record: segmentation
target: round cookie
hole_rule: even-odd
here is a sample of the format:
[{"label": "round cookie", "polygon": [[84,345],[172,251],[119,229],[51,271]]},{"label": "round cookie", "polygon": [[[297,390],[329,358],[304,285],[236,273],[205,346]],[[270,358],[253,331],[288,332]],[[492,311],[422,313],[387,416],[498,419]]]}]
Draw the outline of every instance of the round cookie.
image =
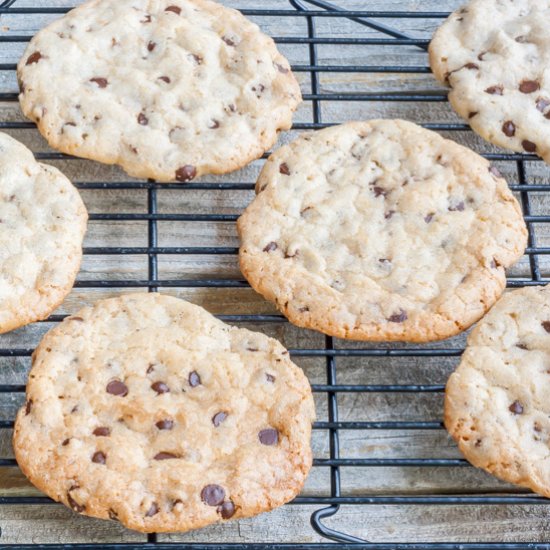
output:
[{"label": "round cookie", "polygon": [[50,315],[70,292],[80,266],[82,255],[82,244],[87,223],[87,212],[78,192],[67,178],[57,169],[37,162],[29,149],[6,134],[0,133],[0,333],[4,333],[29,323],[46,318]]},{"label": "round cookie", "polygon": [[257,196],[238,222],[241,240],[240,261],[242,271],[254,289],[275,303],[292,323],[343,338],[374,341],[403,340],[419,342],[435,340],[455,335],[479,319],[501,294],[505,286],[505,270],[523,254],[526,243],[526,230],[518,203],[497,171],[472,151],[412,123],[398,120],[374,120],[347,124],[307,134],[275,152],[267,162],[256,185]]},{"label": "round cookie", "polygon": [[39,130],[52,147],[64,152],[110,164],[118,164],[131,176],[160,180],[186,182],[204,174],[221,174],[238,169],[259,157],[276,142],[278,131],[291,127],[293,113],[301,100],[300,89],[287,61],[278,51],[273,40],[238,12],[207,0],[90,0],[39,32],[31,41],[18,66],[21,108],[26,116],[37,123]]},{"label": "round cookie", "polygon": [[469,336],[468,344],[460,365],[447,384],[445,404],[445,425],[467,459],[474,465],[506,481],[526,487],[550,498],[550,404],[548,397],[550,390],[549,366],[550,348],[550,286],[525,288],[508,293],[495,305]]},{"label": "round cookie", "polygon": [[485,139],[497,145],[519,152],[535,153],[550,163],[550,78],[547,68],[550,64],[550,41],[547,30],[550,24],[550,0],[517,0],[513,1],[489,0],[471,0],[466,6],[452,14],[436,32],[430,45],[430,63],[437,80],[450,86],[449,99],[454,110],[471,125],[472,129]]},{"label": "round cookie", "polygon": [[49,496],[81,514],[120,521],[126,527],[145,532],[185,531],[232,518],[242,518],[268,511],[294,498],[302,487],[312,463],[310,439],[314,408],[309,382],[279,342],[264,335],[226,325],[201,308],[175,298],[157,294],[134,294],[101,301],[76,313],[47,334],[35,352],[27,389],[27,402],[17,415],[14,434],[14,449],[19,466],[32,483]]}]

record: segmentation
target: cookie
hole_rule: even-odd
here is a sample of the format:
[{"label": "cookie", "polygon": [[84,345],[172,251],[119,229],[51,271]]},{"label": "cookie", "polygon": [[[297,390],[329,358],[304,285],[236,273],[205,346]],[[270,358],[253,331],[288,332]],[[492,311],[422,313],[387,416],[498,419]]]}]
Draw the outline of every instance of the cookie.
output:
[{"label": "cookie", "polygon": [[549,366],[550,348],[550,286],[526,288],[507,293],[478,325],[468,338],[468,344],[460,365],[447,384],[445,403],[445,425],[467,459],[475,466],[483,469],[503,480],[525,487],[550,498],[550,404],[548,398],[550,390]]},{"label": "cookie", "polygon": [[550,63],[550,41],[547,30],[550,23],[550,0],[517,0],[513,1],[491,0],[472,0],[464,7],[453,13],[436,32],[430,45],[430,63],[437,80],[450,86],[449,100],[456,112],[469,123],[473,130],[490,142],[513,151],[535,153],[550,163],[550,79],[547,74],[547,68]]},{"label": "cookie", "polygon": [[67,178],[57,169],[37,162],[29,149],[5,133],[0,134],[0,334],[49,316],[70,292],[80,266],[82,255],[82,243],[87,223],[87,212],[78,192]]},{"label": "cookie", "polygon": [[342,338],[373,341],[400,340],[420,342],[442,339],[458,333],[479,319],[501,294],[505,286],[505,268],[513,264],[524,252],[527,234],[520,207],[497,170],[472,151],[409,122],[397,120],[376,120],[346,124],[305,135],[271,155],[257,182],[257,196],[238,222],[241,240],[240,261],[242,271],[254,289],[276,305],[295,324]]},{"label": "cookie", "polygon": [[225,173],[242,167],[260,156],[276,142],[278,131],[290,128],[293,114],[301,100],[300,89],[287,61],[278,51],[272,39],[238,12],[208,0],[89,0],[39,32],[31,41],[18,66],[21,108],[26,116],[34,121],[51,146],[63,152],[109,164],[118,164],[131,176],[156,179],[162,182],[187,182],[200,175]]},{"label": "cookie", "polygon": [[264,335],[226,325],[201,308],[175,298],[157,294],[134,294],[101,301],[69,318],[47,334],[35,352],[27,390],[27,402],[17,415],[14,434],[14,448],[19,467],[37,488],[81,514],[120,521],[126,527],[145,532],[185,531],[232,518],[242,518],[268,511],[294,498],[301,489],[312,463],[310,439],[314,408],[309,382],[279,342]]}]

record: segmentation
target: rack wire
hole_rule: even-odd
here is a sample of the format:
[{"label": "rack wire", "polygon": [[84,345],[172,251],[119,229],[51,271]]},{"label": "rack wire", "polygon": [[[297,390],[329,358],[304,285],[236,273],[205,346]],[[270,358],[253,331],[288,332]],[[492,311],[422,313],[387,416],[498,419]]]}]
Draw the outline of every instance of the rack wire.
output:
[{"label": "rack wire", "polygon": [[[330,337],[324,337],[323,344],[313,349],[290,349],[293,358],[319,358],[325,362],[323,383],[312,384],[319,402],[325,401],[326,418],[315,423],[314,430],[328,436],[328,456],[314,458],[314,469],[327,469],[329,482],[326,495],[300,495],[291,504],[315,507],[311,517],[311,527],[326,543],[267,544],[268,548],[306,550],[334,548],[333,540],[341,549],[447,550],[550,549],[542,528],[539,542],[476,542],[476,532],[465,542],[369,542],[369,532],[362,532],[359,538],[339,528],[338,516],[346,506],[398,506],[407,509],[414,506],[479,506],[488,516],[496,506],[549,506],[550,501],[536,495],[505,487],[490,494],[462,493],[395,494],[391,491],[351,494],[342,489],[342,475],[350,468],[418,468],[432,473],[433,469],[470,468],[463,458],[343,457],[340,448],[341,434],[346,431],[362,432],[375,430],[408,432],[413,439],[418,432],[444,430],[439,419],[353,420],[339,418],[340,402],[349,395],[380,395],[443,396],[443,383],[405,384],[339,383],[343,361],[353,358],[358,361],[426,360],[458,360],[463,350],[463,340],[423,347],[406,345],[361,347],[343,344]],[[430,72],[427,64],[325,64],[318,50],[323,46],[354,47],[403,47],[406,52],[427,50],[429,37],[416,38],[400,30],[399,22],[427,19],[439,22],[449,13],[434,11],[383,11],[351,10],[323,0],[281,0],[282,9],[268,9],[258,0],[258,8],[241,10],[246,15],[281,28],[289,18],[303,18],[305,32],[298,36],[275,36],[280,46],[305,48],[304,62],[293,64],[293,70],[304,78],[309,88],[304,90],[304,100],[312,106],[309,118],[294,125],[293,131],[319,129],[335,123],[324,119],[324,107],[331,102],[390,103],[401,102],[418,104],[420,111],[447,101],[445,90],[361,92],[326,91],[322,82],[323,75],[358,74],[422,75]],[[216,223],[237,221],[237,214],[163,213],[159,211],[159,194],[169,190],[184,194],[193,191],[230,193],[253,190],[254,183],[224,179],[166,186],[149,181],[76,181],[81,191],[115,191],[146,192],[147,211],[143,213],[91,213],[90,222],[145,222],[147,227],[147,246],[98,246],[84,248],[85,257],[144,256],[147,260],[147,279],[78,279],[75,288],[84,290],[146,288],[153,293],[163,289],[248,289],[246,281],[240,279],[203,277],[166,279],[159,277],[159,259],[164,257],[200,255],[215,258],[236,257],[237,247],[183,246],[159,246],[159,227],[160,222]],[[518,194],[529,230],[529,242],[524,270],[508,278],[509,288],[547,283],[543,260],[550,252],[550,246],[539,246],[539,226],[550,222],[550,215],[537,213],[535,195],[549,193],[550,188],[545,181],[530,183],[529,166],[542,164],[536,156],[490,150],[484,154],[489,159],[515,168],[510,187]],[[167,543],[152,533],[140,543],[54,545],[50,547],[90,549],[154,548],[161,550],[180,548],[239,550],[259,546],[251,544]],[[17,0],[0,0],[0,25],[4,16],[53,15],[67,13],[67,7],[19,7]],[[347,21],[376,32],[364,37],[342,37],[319,31],[319,26],[329,19],[335,23]],[[225,321],[250,325],[277,325],[287,323],[280,314],[226,314],[218,316]],[[56,504],[45,496],[11,496],[0,493],[0,519],[2,507],[16,505],[47,506]],[[32,354],[32,346],[9,347],[0,338],[0,359],[27,358]],[[453,120],[445,122],[427,122],[423,126],[442,132],[458,134],[469,130],[466,124]],[[4,121],[0,117],[0,130],[10,132],[34,130],[34,124],[21,120]],[[0,398],[16,397],[25,391],[25,385],[4,383],[0,387]],[[36,151],[37,159],[49,161],[73,161],[72,157],[60,153]],[[0,77],[0,103],[17,102],[17,91],[3,85]],[[0,44],[26,43],[30,35],[0,34]],[[12,430],[13,419],[0,416],[0,433]],[[0,456],[0,468],[16,468],[15,459]],[[12,73],[17,65],[0,62],[0,76]],[[29,544],[2,545],[0,534],[0,548],[32,549],[38,546]],[[56,313],[47,323],[60,322],[64,316]]]}]

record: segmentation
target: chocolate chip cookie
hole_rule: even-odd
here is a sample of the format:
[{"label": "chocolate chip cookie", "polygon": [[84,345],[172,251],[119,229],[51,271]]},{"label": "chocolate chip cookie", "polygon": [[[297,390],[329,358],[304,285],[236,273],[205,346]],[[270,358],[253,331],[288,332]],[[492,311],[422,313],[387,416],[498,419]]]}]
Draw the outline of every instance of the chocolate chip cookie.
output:
[{"label": "chocolate chip cookie", "polygon": [[460,365],[447,384],[445,407],[445,424],[466,458],[473,464],[506,481],[526,487],[550,498],[550,404],[548,397],[550,390],[549,364],[550,350],[550,286],[526,288],[507,293],[478,325],[468,339],[468,344]]},{"label": "chocolate chip cookie", "polygon": [[493,0],[472,0],[464,7],[453,13],[436,32],[430,46],[430,63],[437,80],[450,86],[449,99],[456,112],[470,124],[473,130],[490,142],[514,151],[535,153],[550,163],[550,80],[547,75],[547,68],[550,63],[550,42],[547,29],[550,24],[550,2],[526,0],[505,1]]},{"label": "chocolate chip cookie", "polygon": [[312,464],[310,439],[314,408],[309,382],[279,342],[262,334],[226,325],[199,307],[171,297],[155,294],[134,294],[101,301],[69,318],[46,335],[34,354],[25,404],[16,417],[14,447],[18,465],[36,487],[80,514],[120,521],[124,526],[144,532],[183,531],[234,518],[243,518],[273,509],[292,499],[300,490]]},{"label": "chocolate chip cookie", "polygon": [[118,164],[131,176],[155,179],[162,182],[187,182],[202,174],[230,172],[259,157],[277,141],[277,131],[290,128],[293,114],[301,100],[300,89],[287,61],[278,51],[272,39],[238,12],[208,0],[89,0],[39,32],[31,41],[18,66],[21,108],[26,116],[37,123],[39,130],[52,146],[64,152],[110,164]]},{"label": "chocolate chip cookie", "polygon": [[0,334],[48,317],[71,291],[82,257],[82,244],[87,222],[87,212],[78,192],[64,175],[53,167],[38,163],[29,149],[6,134],[0,132]]},{"label": "chocolate chip cookie", "polygon": [[526,244],[526,230],[520,208],[503,178],[487,161],[470,150],[411,123],[397,120],[377,120],[351,123],[304,135],[271,155],[258,180],[255,199],[239,220],[241,269],[253,288],[278,306],[293,323],[342,338],[378,341],[388,340],[429,341],[449,337],[469,327],[493,305],[505,288],[505,270],[523,254]]}]

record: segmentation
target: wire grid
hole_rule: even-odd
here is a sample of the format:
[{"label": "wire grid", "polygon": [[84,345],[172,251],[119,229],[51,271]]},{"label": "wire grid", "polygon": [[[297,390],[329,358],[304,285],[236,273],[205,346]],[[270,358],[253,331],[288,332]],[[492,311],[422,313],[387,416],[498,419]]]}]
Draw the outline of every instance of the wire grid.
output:
[{"label": "wire grid", "polygon": [[[340,458],[339,439],[341,430],[443,430],[440,421],[339,421],[337,400],[346,394],[377,393],[443,393],[444,385],[384,384],[337,384],[337,359],[345,357],[417,358],[418,362],[429,357],[459,357],[463,349],[455,347],[392,347],[341,349],[327,335],[322,349],[291,349],[293,357],[323,357],[326,362],[326,383],[313,385],[314,392],[325,396],[327,401],[327,420],[316,422],[313,429],[328,432],[330,450],[329,458],[316,458],[313,466],[330,469],[330,496],[299,496],[291,504],[316,506],[317,510],[311,515],[311,527],[328,541],[339,542],[338,548],[414,550],[437,548],[444,550],[472,549],[550,549],[550,543],[371,543],[327,526],[325,521],[338,513],[345,505],[488,505],[508,505],[549,505],[549,500],[527,493],[481,495],[471,494],[456,495],[436,494],[395,496],[379,494],[356,496],[342,496],[341,473],[345,467],[457,467],[468,466],[465,460],[457,458]],[[427,18],[440,20],[449,14],[444,12],[347,10],[323,0],[290,0],[288,9],[254,9],[242,10],[245,15],[272,18],[303,17],[306,23],[307,35],[275,38],[277,43],[307,45],[308,64],[292,66],[295,72],[310,74],[310,87],[303,99],[312,103],[311,121],[294,124],[294,130],[319,129],[333,124],[323,122],[323,102],[333,101],[374,102],[445,102],[447,94],[430,92],[336,93],[322,91],[319,78],[322,73],[373,73],[416,74],[429,73],[428,66],[376,65],[328,65],[319,63],[318,46],[331,44],[345,46],[401,45],[427,50],[428,39],[413,38],[381,22],[387,19]],[[80,190],[134,189],[147,191],[147,213],[90,214],[90,221],[147,221],[147,247],[86,247],[85,256],[145,255],[148,260],[148,278],[144,280],[79,280],[75,287],[88,289],[145,287],[155,293],[161,288],[245,288],[247,281],[230,279],[159,279],[159,255],[237,255],[238,249],[229,247],[160,247],[157,223],[162,221],[183,222],[235,222],[238,216],[230,214],[159,214],[157,191],[168,188],[151,181],[103,182],[76,182]],[[550,248],[537,246],[536,224],[550,222],[550,216],[534,214],[531,193],[550,192],[548,184],[528,184],[526,162],[539,162],[535,155],[495,152],[484,155],[490,160],[516,163],[517,179],[510,187],[519,194],[529,231],[528,260],[528,276],[508,278],[509,288],[546,283],[541,273],[540,258],[550,253]],[[375,38],[337,38],[317,35],[317,25],[321,18],[347,19],[381,33]],[[62,545],[66,548],[171,548],[178,547],[239,549],[254,546],[239,544],[188,544],[159,542],[152,533],[143,544],[84,544]],[[170,190],[234,191],[254,189],[254,183],[230,183],[194,182],[187,184],[171,184]],[[0,14],[64,14],[69,8],[16,7],[16,0],[0,1]],[[281,315],[251,315],[219,315],[222,320],[237,323],[285,323]],[[33,505],[54,504],[48,497],[0,496],[0,505],[28,504]],[[468,126],[461,123],[426,123],[425,127],[445,132],[466,131]],[[318,549],[335,547],[327,542],[320,544],[268,544],[272,548]],[[1,348],[0,357],[29,357],[33,348]],[[36,128],[31,122],[0,122],[0,130],[21,130]],[[25,392],[25,385],[0,384],[0,395]],[[63,160],[72,158],[63,153],[36,153],[39,160]],[[0,35],[0,43],[29,41],[29,35]],[[18,96],[15,92],[2,92],[0,102],[16,102]],[[0,467],[17,466],[14,459],[0,457]],[[13,428],[13,420],[0,420],[0,430]],[[15,71],[15,64],[0,64],[0,72]],[[59,322],[65,316],[53,315],[47,322]],[[37,548],[32,545],[10,545],[5,548]]]}]

